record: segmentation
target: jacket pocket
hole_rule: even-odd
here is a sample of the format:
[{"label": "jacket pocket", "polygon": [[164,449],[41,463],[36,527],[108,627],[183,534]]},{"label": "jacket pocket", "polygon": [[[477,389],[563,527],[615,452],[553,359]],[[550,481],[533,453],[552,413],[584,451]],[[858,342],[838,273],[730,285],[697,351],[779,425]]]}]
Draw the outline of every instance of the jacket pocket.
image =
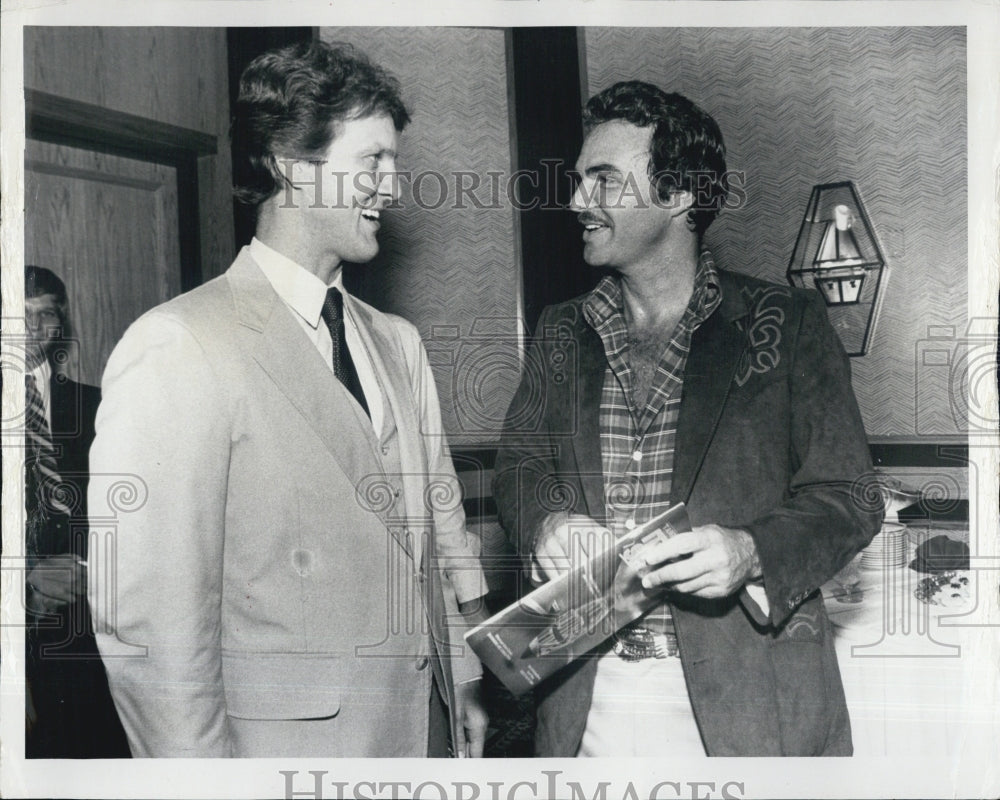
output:
[{"label": "jacket pocket", "polygon": [[257,653],[222,651],[222,666],[227,712],[231,717],[260,720],[321,719],[334,717],[340,709],[343,671],[340,658],[331,655],[302,653]]},{"label": "jacket pocket", "polygon": [[773,639],[776,644],[808,642],[821,644],[825,641],[828,624],[825,611],[821,604],[814,601],[805,603],[788,619]]}]

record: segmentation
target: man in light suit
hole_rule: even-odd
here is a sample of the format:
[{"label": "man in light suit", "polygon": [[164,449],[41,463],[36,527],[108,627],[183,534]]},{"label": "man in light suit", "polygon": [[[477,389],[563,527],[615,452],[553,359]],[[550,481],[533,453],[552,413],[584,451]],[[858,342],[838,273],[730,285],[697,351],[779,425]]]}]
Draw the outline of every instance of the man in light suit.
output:
[{"label": "man in light suit", "polygon": [[380,212],[395,199],[394,173],[398,136],[409,119],[395,80],[355,51],[314,42],[264,54],[244,71],[233,123],[233,149],[243,159],[235,177],[237,198],[257,206],[257,235],[224,275],[143,315],[127,332],[107,363],[92,460],[95,472],[125,474],[136,487],[134,508],[116,514],[116,493],[106,485],[91,485],[91,525],[111,531],[90,561],[95,626],[118,708],[135,756],[225,757],[318,756],[442,756],[451,753],[480,756],[487,722],[479,700],[479,662],[463,649],[461,634],[477,617],[484,588],[476,544],[466,534],[457,483],[444,443],[436,391],[422,344],[413,325],[357,301],[342,291],[342,262],[366,263],[376,255]]}]

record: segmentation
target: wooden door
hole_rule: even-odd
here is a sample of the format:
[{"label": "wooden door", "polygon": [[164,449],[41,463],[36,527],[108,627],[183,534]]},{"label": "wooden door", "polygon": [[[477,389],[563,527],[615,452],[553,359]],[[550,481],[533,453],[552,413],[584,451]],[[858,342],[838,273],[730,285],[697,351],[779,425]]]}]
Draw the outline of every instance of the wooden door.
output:
[{"label": "wooden door", "polygon": [[179,250],[177,169],[172,166],[29,139],[26,143],[25,198],[25,263],[51,268],[67,285],[74,344],[66,373],[75,379],[98,386],[109,354],[130,323],[147,310],[181,292],[181,271]]}]

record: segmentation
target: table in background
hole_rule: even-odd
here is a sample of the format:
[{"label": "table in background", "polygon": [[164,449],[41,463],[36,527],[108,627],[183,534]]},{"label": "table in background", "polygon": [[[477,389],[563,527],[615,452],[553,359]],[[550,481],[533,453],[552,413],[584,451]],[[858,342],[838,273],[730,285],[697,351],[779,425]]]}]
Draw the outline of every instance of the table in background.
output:
[{"label": "table in background", "polygon": [[981,618],[977,612],[994,582],[989,572],[966,571],[970,598],[959,608],[934,607],[915,598],[913,591],[925,576],[908,568],[916,546],[930,536],[941,534],[968,542],[968,530],[911,525],[909,532],[910,544],[905,566],[859,571],[863,600],[859,603],[840,602],[845,590],[836,580],[823,586],[852,722],[855,756],[913,756],[958,757],[971,738],[995,735],[998,710],[992,702],[986,702],[985,681],[996,681],[998,667],[985,656],[982,643],[985,636],[998,637],[1000,631],[974,625]]}]

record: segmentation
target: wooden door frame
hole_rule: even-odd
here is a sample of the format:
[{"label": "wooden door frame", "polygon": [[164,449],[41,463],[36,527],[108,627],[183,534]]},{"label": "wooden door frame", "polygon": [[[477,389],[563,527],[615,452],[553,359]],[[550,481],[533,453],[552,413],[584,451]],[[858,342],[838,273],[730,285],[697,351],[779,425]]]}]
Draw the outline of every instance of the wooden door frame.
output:
[{"label": "wooden door frame", "polygon": [[217,154],[217,137],[200,131],[181,127],[36,90],[25,88],[26,138],[51,143],[107,153],[175,167],[177,179],[178,221],[181,291],[188,291],[202,283],[198,165],[200,158]]},{"label": "wooden door frame", "polygon": [[596,274],[584,263],[581,229],[569,206],[573,190],[569,176],[583,143],[581,83],[585,74],[580,30],[572,27],[513,27],[506,30],[507,68],[513,158],[516,170],[537,176],[537,187],[521,197],[518,211],[524,319],[529,331],[533,331],[543,308],[589,291],[596,281]]}]

